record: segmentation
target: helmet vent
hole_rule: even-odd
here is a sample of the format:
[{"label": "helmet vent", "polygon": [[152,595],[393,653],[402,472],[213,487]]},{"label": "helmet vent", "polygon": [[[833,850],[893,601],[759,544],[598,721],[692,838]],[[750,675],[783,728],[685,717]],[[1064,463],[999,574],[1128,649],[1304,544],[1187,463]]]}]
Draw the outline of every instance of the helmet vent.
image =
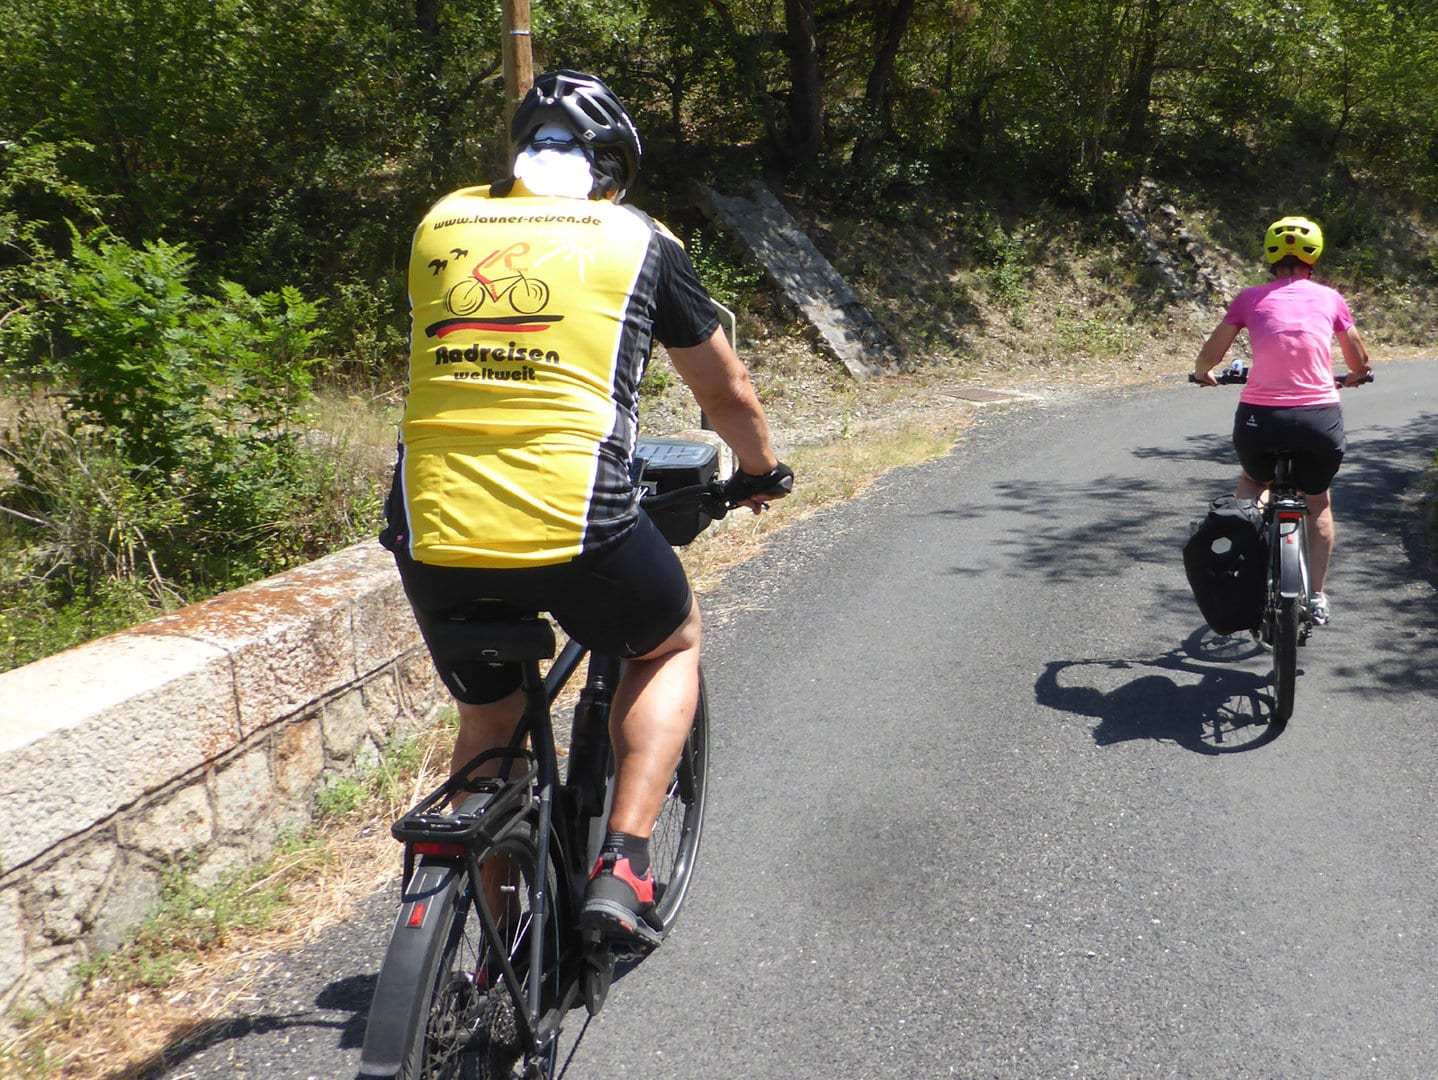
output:
[{"label": "helmet vent", "polygon": [[1269,263],[1276,263],[1285,257],[1292,256],[1311,266],[1315,263],[1322,252],[1324,243],[1322,232],[1318,225],[1307,218],[1291,216],[1280,219],[1269,226],[1264,245],[1265,257]]}]

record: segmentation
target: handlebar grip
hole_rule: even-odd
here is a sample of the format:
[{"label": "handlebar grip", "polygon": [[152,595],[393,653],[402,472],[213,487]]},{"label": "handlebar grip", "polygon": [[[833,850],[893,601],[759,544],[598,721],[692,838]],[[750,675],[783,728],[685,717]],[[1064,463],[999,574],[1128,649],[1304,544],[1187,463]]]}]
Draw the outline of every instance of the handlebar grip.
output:
[{"label": "handlebar grip", "polygon": [[753,475],[738,471],[734,472],[725,484],[725,497],[732,504],[737,504],[748,498],[758,495],[788,495],[793,489],[793,471],[781,461],[773,471],[762,475]]},{"label": "handlebar grip", "polygon": [[[1226,367],[1216,373],[1211,370],[1215,383],[1219,385],[1246,384],[1250,373],[1247,367],[1235,362],[1234,364]],[[1200,378],[1193,372],[1189,372],[1188,381],[1196,385],[1205,386],[1209,385]]]}]

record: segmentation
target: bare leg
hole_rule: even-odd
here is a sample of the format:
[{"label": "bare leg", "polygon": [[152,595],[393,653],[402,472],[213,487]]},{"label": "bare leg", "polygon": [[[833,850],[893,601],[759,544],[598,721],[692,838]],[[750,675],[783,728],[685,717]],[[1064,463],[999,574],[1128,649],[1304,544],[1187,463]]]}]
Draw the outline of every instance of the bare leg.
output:
[{"label": "bare leg", "polygon": [[608,828],[637,837],[649,838],[692,723],[697,703],[701,630],[699,611],[696,603],[687,618],[661,646],[643,657],[628,661],[616,691],[611,714],[611,739],[615,754],[616,780]]},{"label": "bare leg", "polygon": [[[508,746],[524,710],[524,694],[517,690],[508,696],[496,702],[484,705],[456,703],[460,722],[450,766],[452,774],[482,751]],[[503,759],[496,760],[476,771],[475,775],[496,776]],[[461,794],[455,806],[468,796]]]},{"label": "bare leg", "polygon": [[[452,756],[450,770],[452,775],[480,752],[508,746],[523,713],[524,696],[521,690],[496,702],[484,705],[473,705],[457,702],[460,724]],[[481,884],[489,910],[502,925],[518,915],[519,899],[515,891],[518,881],[514,864],[507,856],[491,855],[481,866]],[[472,775],[496,776],[505,759],[498,758],[477,769]],[[457,811],[470,794],[461,791],[451,802]]]},{"label": "bare leg", "polygon": [[1268,489],[1268,485],[1254,479],[1245,472],[1242,472],[1236,488],[1235,496],[1240,499],[1257,500],[1261,506],[1266,500],[1264,497]]},{"label": "bare leg", "polygon": [[[1324,592],[1327,572],[1334,544],[1335,526],[1328,493],[1306,496],[1309,514],[1307,533],[1311,590],[1315,592]],[[1267,487],[1244,472],[1241,476],[1236,491],[1237,498],[1256,499],[1262,504]]]},{"label": "bare leg", "polygon": [[1335,540],[1335,526],[1329,493],[1306,496],[1309,511],[1308,530],[1309,561],[1311,580],[1312,592],[1324,592],[1327,572]]}]

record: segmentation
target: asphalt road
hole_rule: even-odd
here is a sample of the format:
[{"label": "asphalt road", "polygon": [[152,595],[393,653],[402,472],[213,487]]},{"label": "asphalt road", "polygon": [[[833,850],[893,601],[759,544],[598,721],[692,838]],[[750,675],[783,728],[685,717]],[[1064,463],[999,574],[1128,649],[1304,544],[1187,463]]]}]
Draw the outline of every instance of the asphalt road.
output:
[{"label": "asphalt road", "polygon": [[[1255,720],[1267,657],[1205,638],[1178,555],[1190,525],[1235,476],[1227,434],[1237,392],[1172,386],[992,410],[946,459],[894,473],[861,499],[793,527],[708,599],[706,661],[716,722],[713,799],[694,892],[677,930],[665,946],[618,981],[567,1072],[571,1078],[1162,1077],[1431,1077],[1438,1074],[1438,742],[1438,602],[1405,534],[1401,500],[1438,443],[1438,362],[1381,365],[1376,384],[1344,394],[1351,450],[1334,492],[1340,532],[1330,588],[1335,620],[1304,649],[1294,720],[1276,740]],[[396,891],[389,885],[352,924],[278,963],[255,999],[152,1077],[351,1077]]]}]

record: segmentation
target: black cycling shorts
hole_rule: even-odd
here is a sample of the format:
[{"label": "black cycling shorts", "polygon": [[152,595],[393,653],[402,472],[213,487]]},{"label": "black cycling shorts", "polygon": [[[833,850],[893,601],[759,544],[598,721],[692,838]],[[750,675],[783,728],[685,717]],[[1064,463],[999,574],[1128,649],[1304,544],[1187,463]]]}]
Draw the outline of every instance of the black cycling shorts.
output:
[{"label": "black cycling shorts", "polygon": [[1305,494],[1316,495],[1326,492],[1339,469],[1346,446],[1341,405],[1287,407],[1239,404],[1235,417],[1233,443],[1243,469],[1253,479],[1265,483],[1273,481],[1277,451],[1283,449],[1294,451],[1294,481]]},{"label": "black cycling shorts", "polygon": [[647,515],[641,513],[634,527],[598,551],[582,555],[566,563],[536,567],[496,569],[439,566],[417,563],[402,550],[395,553],[400,575],[421,632],[443,682],[459,702],[484,705],[507,696],[520,686],[520,665],[444,660],[456,651],[446,635],[447,625],[475,617],[492,620],[506,611],[517,615],[548,611],[569,636],[590,649],[628,658],[647,654],[663,643],[687,618],[694,602],[681,561]]}]

